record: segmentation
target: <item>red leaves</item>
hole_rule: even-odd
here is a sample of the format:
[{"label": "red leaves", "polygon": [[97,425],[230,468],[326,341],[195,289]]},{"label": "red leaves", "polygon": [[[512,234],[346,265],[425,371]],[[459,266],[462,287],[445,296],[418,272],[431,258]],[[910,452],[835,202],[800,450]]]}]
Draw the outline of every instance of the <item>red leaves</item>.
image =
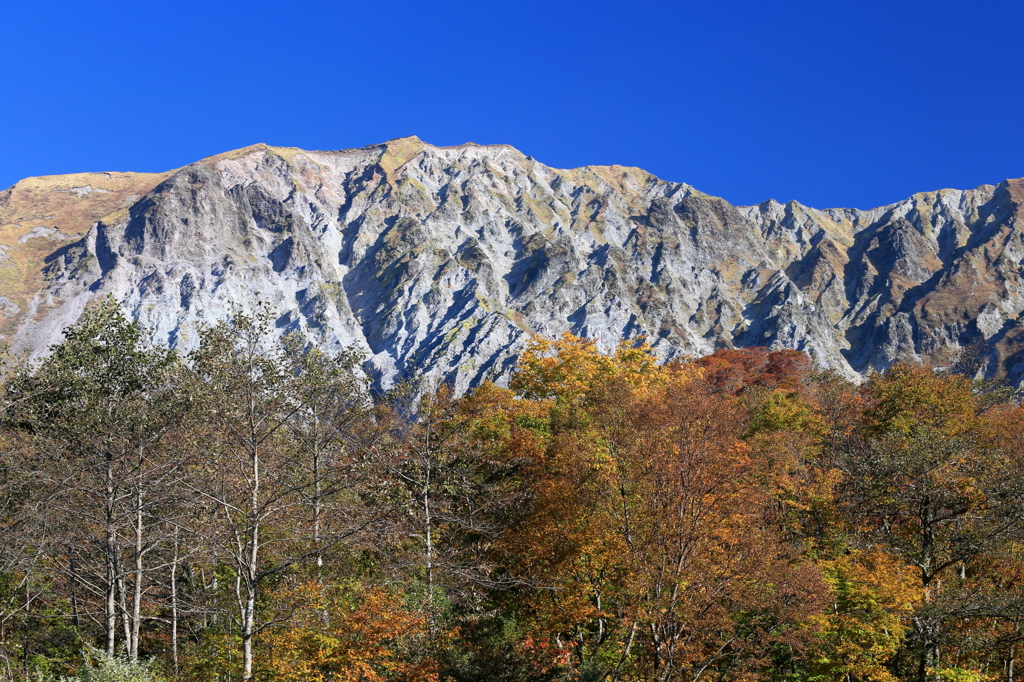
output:
[{"label": "red leaves", "polygon": [[805,353],[793,350],[770,350],[764,346],[740,349],[719,349],[714,354],[695,360],[690,364],[704,370],[705,380],[720,391],[739,396],[751,387],[796,390],[801,388],[812,368],[812,361]]}]

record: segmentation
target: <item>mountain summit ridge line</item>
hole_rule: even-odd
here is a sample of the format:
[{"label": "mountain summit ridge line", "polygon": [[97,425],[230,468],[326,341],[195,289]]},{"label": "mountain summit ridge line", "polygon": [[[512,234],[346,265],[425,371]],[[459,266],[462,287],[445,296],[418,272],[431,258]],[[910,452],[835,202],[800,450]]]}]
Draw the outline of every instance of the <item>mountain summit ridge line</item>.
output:
[{"label": "mountain summit ridge line", "polygon": [[507,145],[433,146],[411,136],[359,149],[312,151],[261,144],[219,154],[165,173],[96,173],[27,178],[0,194],[0,331],[15,350],[41,355],[95,298],[112,294],[160,342],[186,351],[195,345],[200,326],[264,302],[279,312],[278,328],[298,331],[331,349],[354,344],[368,355],[367,369],[382,388],[413,370],[451,383],[461,392],[487,378],[504,381],[531,335],[556,336],[568,330],[612,348],[620,339],[646,335],[660,359],[703,355],[721,347],[764,346],[805,350],[817,363],[852,377],[903,360],[951,356],[962,346],[982,338],[991,346],[990,373],[1002,368],[1016,384],[1024,375],[1024,341],[1018,319],[1024,307],[1024,178],[966,190],[939,189],[875,209],[813,209],[794,202],[736,206],[682,183],[665,182],[639,168],[609,165],[555,170]]}]

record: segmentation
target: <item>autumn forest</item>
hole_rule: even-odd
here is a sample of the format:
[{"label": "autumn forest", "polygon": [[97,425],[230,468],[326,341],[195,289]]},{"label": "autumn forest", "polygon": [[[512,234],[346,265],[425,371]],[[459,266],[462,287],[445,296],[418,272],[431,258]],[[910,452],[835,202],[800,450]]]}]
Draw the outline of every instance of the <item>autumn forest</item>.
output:
[{"label": "autumn forest", "polygon": [[44,360],[7,359],[0,416],[0,680],[24,681],[206,681],[693,682],[952,682],[1015,681],[1024,633],[1024,413],[1008,383],[983,376],[976,347],[943,367],[898,365],[859,384],[815,367],[798,351],[723,350],[699,360],[659,364],[641,340],[608,353],[577,337],[533,341],[506,388],[486,383],[461,398],[444,385],[417,378],[380,393],[364,378],[358,353],[329,354],[276,330],[271,312],[241,313],[201,331],[197,349],[183,356],[157,346],[109,300],[89,310]]}]

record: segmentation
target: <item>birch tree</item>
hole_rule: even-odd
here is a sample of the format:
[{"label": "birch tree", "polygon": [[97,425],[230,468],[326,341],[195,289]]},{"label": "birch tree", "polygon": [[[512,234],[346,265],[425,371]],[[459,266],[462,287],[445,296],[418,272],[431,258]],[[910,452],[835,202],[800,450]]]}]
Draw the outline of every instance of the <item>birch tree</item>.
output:
[{"label": "birch tree", "polygon": [[360,530],[360,523],[328,527],[326,515],[334,496],[342,486],[336,469],[340,426],[344,411],[352,406],[337,392],[346,390],[343,370],[333,371],[326,356],[305,354],[302,345],[275,338],[269,313],[265,309],[253,315],[240,313],[204,332],[199,349],[190,357],[203,388],[205,421],[201,463],[193,472],[193,491],[206,503],[208,524],[203,531],[222,560],[234,570],[234,606],[241,640],[242,680],[252,680],[256,636],[279,622],[259,620],[258,603],[267,582],[311,558],[321,562],[325,551]]},{"label": "birch tree", "polygon": [[8,423],[36,438],[38,455],[34,467],[48,494],[45,512],[63,533],[46,538],[45,564],[54,573],[83,588],[82,599],[99,601],[106,654],[115,654],[120,621],[126,652],[137,659],[143,594],[152,569],[146,565],[146,555],[159,543],[152,532],[160,525],[158,508],[166,501],[165,487],[178,463],[163,456],[171,433],[177,428],[188,405],[185,394],[176,390],[181,368],[174,353],[147,344],[138,325],[127,320],[116,301],[109,299],[85,312],[77,324],[65,331],[65,338],[38,367],[27,368],[7,385]]}]

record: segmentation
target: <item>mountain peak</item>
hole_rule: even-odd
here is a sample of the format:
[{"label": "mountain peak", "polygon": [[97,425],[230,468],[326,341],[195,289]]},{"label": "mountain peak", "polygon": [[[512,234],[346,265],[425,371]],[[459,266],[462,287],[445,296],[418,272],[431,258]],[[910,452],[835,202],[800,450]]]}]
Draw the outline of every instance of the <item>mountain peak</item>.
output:
[{"label": "mountain peak", "polygon": [[379,164],[389,176],[408,161],[422,151],[427,145],[415,136],[411,136],[390,140],[383,145],[384,149],[378,162]]},{"label": "mountain peak", "polygon": [[409,136],[394,138],[386,141],[382,144],[385,146],[403,144],[423,144],[422,140],[417,135],[411,135]]}]

